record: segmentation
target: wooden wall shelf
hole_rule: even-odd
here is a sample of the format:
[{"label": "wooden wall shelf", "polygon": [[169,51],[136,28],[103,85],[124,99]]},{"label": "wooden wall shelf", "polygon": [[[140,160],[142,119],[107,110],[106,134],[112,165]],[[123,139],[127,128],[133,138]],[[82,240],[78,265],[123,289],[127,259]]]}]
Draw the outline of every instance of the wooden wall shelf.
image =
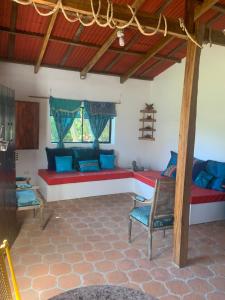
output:
[{"label": "wooden wall shelf", "polygon": [[154,134],[154,133],[156,130],[154,127],[155,121],[156,123],[155,114],[158,112],[154,109],[144,109],[139,112],[142,113],[142,117],[138,120],[143,123],[141,128],[139,128],[139,132],[141,132],[141,136],[139,136],[139,140],[144,140],[155,141]]}]

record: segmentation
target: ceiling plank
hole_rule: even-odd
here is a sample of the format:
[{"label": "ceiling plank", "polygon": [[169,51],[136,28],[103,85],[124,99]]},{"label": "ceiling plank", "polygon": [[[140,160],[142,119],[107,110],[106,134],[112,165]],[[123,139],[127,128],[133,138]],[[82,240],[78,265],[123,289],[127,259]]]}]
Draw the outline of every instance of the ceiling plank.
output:
[{"label": "ceiling plank", "polygon": [[[158,52],[162,49],[171,41],[172,41],[173,37],[167,35],[167,37],[160,40],[160,42],[151,49],[133,66],[123,75],[121,77],[120,82],[123,83],[130,77],[142,66],[151,58]],[[207,0],[202,3],[202,4],[197,6],[195,10],[194,20],[196,21],[196,20],[215,4],[219,0]],[[217,39],[222,43],[221,37],[220,36],[216,36]],[[214,37],[215,39],[215,34]]]},{"label": "ceiling plank", "polygon": [[[86,16],[92,16],[92,11],[91,6],[89,1],[77,0],[64,0],[63,3],[66,11],[71,12],[77,12]],[[145,29],[151,31],[156,29],[158,24],[158,17],[147,13],[138,11],[136,15],[139,21]],[[122,24],[126,24],[130,20],[131,16],[130,11],[126,5],[123,5],[114,3],[113,7],[114,9],[114,19],[118,22]],[[183,39],[187,39],[185,34],[180,27],[178,20],[174,21],[172,18],[167,18],[168,35],[169,34],[176,36]],[[34,0],[36,4],[40,4],[51,8],[55,6],[55,0]],[[101,8],[99,15],[101,17],[105,17],[107,13],[107,5],[103,2]],[[165,28],[164,27],[164,22],[162,21],[158,31],[164,33]],[[137,28],[137,25],[135,21],[133,21],[130,26],[131,27]]]},{"label": "ceiling plank", "polygon": [[[12,31],[16,30],[16,24],[18,8],[17,4],[14,1],[12,4],[11,13],[10,28]],[[14,57],[15,43],[15,35],[10,35],[9,39],[8,48],[8,56],[10,59]]]},{"label": "ceiling plank", "polygon": [[[114,30],[107,40],[104,43],[98,51],[87,64],[82,70],[80,73],[80,77],[81,79],[85,79],[87,75],[87,74],[99,60],[106,52],[113,43],[117,37],[117,30]],[[132,6],[136,11],[142,6],[145,1],[146,0],[135,0],[134,4]]]},{"label": "ceiling plank", "polygon": [[38,73],[39,69],[43,59],[44,55],[46,51],[50,36],[56,20],[59,10],[59,9],[55,11],[55,12],[51,17],[48,27],[47,32],[44,38],[40,53],[36,64],[34,68],[34,72],[37,73]]}]

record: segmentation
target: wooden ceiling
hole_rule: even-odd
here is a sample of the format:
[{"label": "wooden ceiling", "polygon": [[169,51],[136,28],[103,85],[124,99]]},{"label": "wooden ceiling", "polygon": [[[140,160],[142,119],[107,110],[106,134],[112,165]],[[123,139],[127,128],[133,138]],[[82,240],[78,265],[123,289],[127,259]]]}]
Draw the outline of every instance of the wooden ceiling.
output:
[{"label": "wooden ceiling", "polygon": [[[96,24],[86,28],[78,22],[72,23],[67,21],[60,10],[48,17],[39,16],[32,5],[25,6],[17,4],[11,0],[0,0],[0,60],[34,65],[34,72],[38,72],[41,66],[70,70],[79,71],[82,78],[86,78],[88,73],[95,73],[119,76],[122,83],[131,78],[151,80],[175,63],[179,63],[186,54],[186,36],[179,26],[178,17],[184,17],[185,7],[185,0],[114,0],[115,14],[116,18],[122,22],[130,18],[129,11],[125,5],[130,4],[138,10],[137,16],[141,23],[152,30],[157,27],[159,13],[163,13],[167,17],[168,23],[168,37],[163,37],[164,23],[160,28],[160,32],[153,36],[148,37],[141,34],[134,24],[125,30],[125,47],[119,46],[116,30],[100,27]],[[195,19],[206,25],[205,40],[211,40],[214,44],[225,45],[225,37],[222,31],[225,27],[225,0],[216,1],[212,0],[196,1]],[[84,1],[78,0],[62,0],[63,4],[73,11],[82,11],[89,15],[91,7],[89,0]],[[57,0],[34,0],[45,10],[50,9]]]}]

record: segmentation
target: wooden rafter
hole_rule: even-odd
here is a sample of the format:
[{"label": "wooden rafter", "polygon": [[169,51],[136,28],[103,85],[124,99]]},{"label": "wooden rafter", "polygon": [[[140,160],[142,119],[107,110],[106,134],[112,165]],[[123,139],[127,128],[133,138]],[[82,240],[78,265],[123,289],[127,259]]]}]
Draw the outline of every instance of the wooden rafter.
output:
[{"label": "wooden rafter", "polygon": [[[79,72],[79,69],[77,68],[65,66],[53,65],[48,64],[44,63],[43,62],[42,67],[53,69],[57,69],[69,71],[74,72]],[[8,62],[15,63],[19,64],[32,66],[35,65],[31,62],[27,61],[22,61],[13,59],[3,58],[0,57],[0,62]],[[110,72],[110,73],[103,71],[95,71],[91,70],[90,73],[94,74],[111,76],[118,77],[120,77],[121,76],[116,73]],[[131,78],[147,81],[148,81],[152,80],[149,78],[145,78],[144,76],[143,78],[135,77],[135,76]]]},{"label": "wooden rafter", "polygon": [[[64,66],[66,62],[72,53],[74,49],[74,46],[73,45],[69,45],[65,53],[61,62],[60,61],[60,66]],[[81,24],[80,23],[79,27],[75,33],[74,38],[73,36],[73,41],[79,41],[80,36],[84,29],[84,26]]]},{"label": "wooden rafter", "polygon": [[43,59],[44,55],[46,51],[50,36],[56,20],[59,10],[56,10],[54,14],[51,17],[48,27],[47,32],[44,38],[43,42],[39,55],[37,62],[34,69],[35,73],[37,73],[38,72]]},{"label": "wooden rafter", "polygon": [[[133,66],[122,76],[121,77],[120,82],[123,83],[130,77],[142,66],[159,51],[171,41],[172,41],[173,38],[170,36],[165,37],[167,38],[162,38],[158,44],[154,47],[153,46],[153,50],[151,49]],[[202,4],[197,6],[195,10],[194,20],[196,21],[196,20],[215,4],[219,0],[207,0]],[[221,41],[221,39],[218,35],[217,38],[217,39]],[[213,42],[213,38],[211,34],[212,40]],[[164,44],[163,42],[164,40]]]},{"label": "wooden rafter", "polygon": [[[11,14],[10,27],[10,28],[13,32],[16,28],[17,12],[18,8],[16,3],[14,1],[12,4]],[[15,37],[14,35],[10,35],[8,47],[8,56],[9,58],[13,58],[14,54],[15,44]]]},{"label": "wooden rafter", "polygon": [[[141,75],[141,76],[145,76],[148,73],[153,69],[154,69],[162,63],[162,60],[159,60],[157,61],[153,64],[150,66],[145,70],[143,72]],[[174,55],[177,52],[182,49],[186,46],[186,42],[182,42],[179,46],[174,49],[167,54],[169,58],[170,57],[172,56],[170,55]],[[179,63],[182,61],[179,59],[176,60],[178,61],[174,60],[173,62],[175,63]],[[155,55],[156,59],[158,55]]]},{"label": "wooden rafter", "polygon": [[[163,12],[166,7],[170,5],[173,0],[166,0],[159,8],[155,13],[157,15],[158,15]],[[137,32],[133,39],[128,43],[125,47],[126,50],[130,48],[131,46],[132,48],[132,45],[136,43],[140,37],[140,33],[138,32]],[[109,65],[107,68],[107,70],[110,70],[122,57],[122,52],[120,55],[119,53]]]},{"label": "wooden rafter", "polygon": [[[49,41],[66,45],[81,47],[89,48],[98,50],[100,48],[98,45],[91,43],[76,41],[76,39],[69,40],[67,39],[56,37],[50,36]],[[44,38],[44,34],[35,33],[31,33],[24,31],[17,30],[13,31],[7,28],[1,27],[0,25],[0,32],[4,32],[14,36],[19,35],[17,36],[32,37],[40,39]],[[137,56],[141,57],[143,54],[143,52],[139,51],[126,50],[126,46],[123,50],[123,48],[114,48],[110,47],[108,50],[111,52],[123,55],[127,54],[130,55]],[[157,53],[157,58],[162,58],[160,59],[165,60],[168,59],[173,61],[177,59],[173,57],[169,57],[162,55],[158,55]],[[212,31],[212,38],[216,32],[217,31]]]},{"label": "wooden rafter", "polygon": [[[87,74],[99,60],[106,52],[113,43],[117,37],[117,30],[114,30],[110,36],[108,38],[97,52],[93,57],[87,64],[80,73],[80,77],[83,79],[85,79],[87,75]],[[135,0],[134,4],[132,5],[135,10],[137,11],[142,5],[145,1],[146,0]]]},{"label": "wooden rafter", "polygon": [[[86,16],[92,16],[92,11],[91,6],[89,1],[79,0],[64,0],[63,3],[66,10],[70,13],[77,12]],[[136,15],[139,21],[146,30],[156,30],[158,23],[158,17],[147,13],[138,11]],[[121,5],[114,3],[114,19],[118,22],[122,24],[127,23],[131,18],[131,14],[129,10],[126,5]],[[178,20],[174,21],[172,18],[167,18],[167,24],[168,34],[173,35],[182,39],[187,39],[186,35],[180,27]],[[36,4],[38,4],[42,6],[51,8],[55,7],[55,0],[34,0]],[[105,17],[107,13],[107,5],[104,3],[102,3],[101,10],[98,17]],[[159,28],[159,32],[164,32],[165,28],[163,21]],[[134,20],[130,25],[130,27],[137,28],[137,25]]]},{"label": "wooden rafter", "polygon": [[216,4],[212,7],[212,8],[217,11],[223,13],[221,14],[225,14],[225,6],[219,3],[218,3]]}]

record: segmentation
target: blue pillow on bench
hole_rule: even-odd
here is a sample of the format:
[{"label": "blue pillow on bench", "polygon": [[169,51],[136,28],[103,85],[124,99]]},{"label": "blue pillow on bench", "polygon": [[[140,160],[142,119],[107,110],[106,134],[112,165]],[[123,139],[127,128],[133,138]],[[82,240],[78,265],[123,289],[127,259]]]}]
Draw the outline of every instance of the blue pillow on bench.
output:
[{"label": "blue pillow on bench", "polygon": [[[173,177],[171,178],[176,178],[177,162],[178,155],[176,152],[172,151],[171,152],[171,157],[168,163],[167,167],[161,174],[162,176]],[[200,173],[201,171],[205,170],[206,164],[208,162],[194,158],[193,161],[192,178],[194,182],[195,180]]]},{"label": "blue pillow on bench", "polygon": [[55,157],[56,167],[56,172],[69,172],[73,171],[72,165],[73,163],[72,156],[57,156]]},{"label": "blue pillow on bench", "polygon": [[206,188],[209,187],[209,184],[212,179],[213,179],[213,175],[210,174],[205,171],[201,171],[197,177],[194,182],[195,182],[196,185],[202,188]]},{"label": "blue pillow on bench", "polygon": [[89,172],[100,171],[99,164],[98,160],[87,160],[83,161],[79,161],[79,167],[81,172]]},{"label": "blue pillow on bench", "polygon": [[47,148],[46,146],[46,150],[48,165],[48,170],[54,171],[56,170],[56,166],[55,157],[58,156],[74,156],[73,151],[71,148]]},{"label": "blue pillow on bench", "polygon": [[102,169],[115,169],[115,156],[113,155],[108,155],[100,154],[100,164]]},{"label": "blue pillow on bench", "polygon": [[74,167],[79,170],[80,169],[79,162],[80,161],[94,160],[98,160],[99,158],[99,150],[91,148],[85,148],[79,147],[81,148],[75,147],[73,148],[74,156]]}]

